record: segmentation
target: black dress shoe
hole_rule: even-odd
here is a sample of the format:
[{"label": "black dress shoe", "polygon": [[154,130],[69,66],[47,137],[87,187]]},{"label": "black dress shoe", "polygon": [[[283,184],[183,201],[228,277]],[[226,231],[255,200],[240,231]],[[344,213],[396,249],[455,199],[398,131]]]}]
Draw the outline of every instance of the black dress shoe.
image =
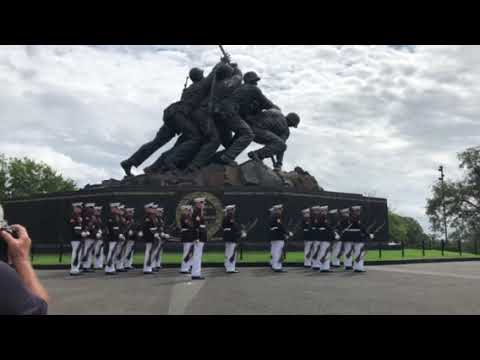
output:
[{"label": "black dress shoe", "polygon": [[192,276],[192,278],[190,279],[195,280],[203,280],[206,278],[202,276]]},{"label": "black dress shoe", "polygon": [[191,273],[188,271],[179,271],[180,274],[186,274],[184,275],[189,274]]},{"label": "black dress shoe", "polygon": [[283,269],[279,269],[275,270],[274,268],[274,272],[277,273],[286,273],[287,271]]},{"label": "black dress shoe", "polygon": [[151,275],[154,273],[152,272],[145,272],[144,270],[143,274],[146,275]]},{"label": "black dress shoe", "polygon": [[263,160],[261,160],[256,152],[249,152],[247,155],[251,160],[260,162]]},{"label": "black dress shoe", "polygon": [[324,273],[330,273],[333,271],[329,270],[322,270],[319,272]]},{"label": "black dress shoe", "polygon": [[236,274],[240,272],[236,270],[234,271],[227,271],[227,274]]},{"label": "black dress shoe", "polygon": [[115,271],[118,271],[116,272],[122,273],[128,271],[124,269],[119,269]]},{"label": "black dress shoe", "polygon": [[364,273],[367,271],[363,270],[354,270],[355,273]]},{"label": "black dress shoe", "polygon": [[155,273],[157,273],[161,270],[158,268],[154,268],[153,271]]},{"label": "black dress shoe", "polygon": [[83,274],[81,273],[70,273],[70,276],[80,276]]},{"label": "black dress shoe", "polygon": [[345,267],[345,271],[349,271],[353,270],[353,267]]},{"label": "black dress shoe", "polygon": [[118,273],[114,272],[106,272],[106,275],[115,275]]}]

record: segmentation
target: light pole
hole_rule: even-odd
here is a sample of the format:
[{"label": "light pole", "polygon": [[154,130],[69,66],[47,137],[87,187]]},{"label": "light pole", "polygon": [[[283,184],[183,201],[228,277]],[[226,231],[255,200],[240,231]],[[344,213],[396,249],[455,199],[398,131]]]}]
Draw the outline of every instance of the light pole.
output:
[{"label": "light pole", "polygon": [[445,245],[448,243],[448,238],[447,221],[446,217],[445,198],[445,194],[444,171],[444,167],[440,165],[439,170],[439,171],[441,175],[439,179],[441,181],[442,191],[442,206],[443,210],[444,230],[444,236],[445,236],[444,240],[444,244],[442,247],[442,257],[443,255]]}]

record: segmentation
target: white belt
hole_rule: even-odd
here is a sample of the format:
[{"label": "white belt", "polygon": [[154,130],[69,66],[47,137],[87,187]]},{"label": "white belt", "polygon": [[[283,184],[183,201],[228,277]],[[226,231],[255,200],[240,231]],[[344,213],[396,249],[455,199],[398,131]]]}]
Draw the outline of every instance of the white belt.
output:
[{"label": "white belt", "polygon": [[119,227],[113,227],[114,230],[119,230]]},{"label": "white belt", "polygon": [[352,232],[359,232],[362,230],[358,229],[349,229],[345,231]]},{"label": "white belt", "polygon": [[76,230],[80,230],[83,228],[81,226],[77,226],[73,228]]},{"label": "white belt", "polygon": [[149,228],[150,231],[155,231],[158,229],[155,227],[153,228]]},{"label": "white belt", "polygon": [[279,228],[277,227],[273,227],[269,230],[276,230]]},{"label": "white belt", "polygon": [[205,225],[200,225],[200,228],[205,228],[207,226]]},{"label": "white belt", "polygon": [[231,231],[231,228],[224,228],[224,231]]},{"label": "white belt", "polygon": [[320,230],[326,230],[326,228],[325,227],[321,227],[321,228],[318,229]]},{"label": "white belt", "polygon": [[304,229],[305,233],[306,232],[310,231],[308,229]]},{"label": "white belt", "polygon": [[190,229],[181,229],[181,232],[185,232],[189,230]]}]

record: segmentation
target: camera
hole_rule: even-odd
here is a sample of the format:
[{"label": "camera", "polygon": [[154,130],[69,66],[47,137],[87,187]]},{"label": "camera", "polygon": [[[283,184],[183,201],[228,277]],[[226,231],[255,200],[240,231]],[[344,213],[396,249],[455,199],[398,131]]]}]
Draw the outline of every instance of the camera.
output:
[{"label": "camera", "polygon": [[[9,226],[7,221],[5,220],[4,219],[4,212],[2,207],[0,204],[0,230],[2,231],[6,231],[13,235],[14,235],[14,229]],[[7,245],[3,239],[0,239],[0,260],[6,262],[8,261],[8,249]]]}]

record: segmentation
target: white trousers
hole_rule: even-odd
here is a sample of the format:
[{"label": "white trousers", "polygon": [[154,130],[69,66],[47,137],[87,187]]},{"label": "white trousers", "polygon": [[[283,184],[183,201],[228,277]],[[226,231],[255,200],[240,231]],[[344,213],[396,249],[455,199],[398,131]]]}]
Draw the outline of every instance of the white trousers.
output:
[{"label": "white trousers", "polygon": [[91,268],[93,264],[93,258],[94,242],[96,242],[92,239],[87,239],[89,238],[85,239],[84,247],[82,253],[82,267],[85,269],[91,269]]},{"label": "white trousers", "polygon": [[333,267],[334,266],[340,266],[340,253],[342,246],[342,242],[340,241],[334,241],[332,247],[332,255],[331,259]]},{"label": "white trousers", "polygon": [[363,243],[354,243],[354,260],[353,269],[356,270],[361,271],[365,271],[364,266],[364,261],[365,247],[364,249],[365,244]]},{"label": "white trousers", "polygon": [[311,241],[304,241],[304,266],[311,267],[312,263],[313,249],[312,250],[313,242]]},{"label": "white trousers", "polygon": [[271,241],[271,251],[272,259],[271,263],[273,271],[274,270],[282,270],[283,266],[282,265],[283,258],[282,260],[283,249],[285,242],[286,241],[281,240],[277,240],[275,241]]},{"label": "white trousers", "polygon": [[326,241],[321,241],[320,244],[319,258],[320,268],[321,271],[326,271],[330,270],[331,252],[331,243]]},{"label": "white trousers", "polygon": [[344,249],[344,264],[345,268],[351,268],[353,263],[353,243],[351,242],[345,242],[343,243]]},{"label": "white trousers", "polygon": [[81,241],[71,241],[72,252],[71,261],[71,268],[70,273],[73,274],[77,274],[81,272],[80,270],[81,266],[81,251],[80,247],[81,245]]},{"label": "white trousers", "polygon": [[111,242],[111,240],[108,244],[109,247],[106,261],[105,272],[108,273],[113,273],[116,271],[115,268],[115,258],[116,248],[118,248],[117,243],[118,242]]},{"label": "white trousers", "polygon": [[[232,242],[225,242],[225,263],[224,261],[225,268],[227,272],[232,272],[236,270],[236,257],[237,259],[236,252],[237,244]],[[234,261],[229,261],[232,260]]]},{"label": "white trousers", "polygon": [[188,272],[192,266],[193,258],[193,256],[191,256],[186,262],[185,260],[190,250],[193,245],[193,243],[189,242],[187,243],[183,243],[183,251],[181,267],[181,271],[184,272]]},{"label": "white trousers", "polygon": [[313,269],[320,269],[320,260],[319,262],[320,256],[320,241],[313,241],[312,244],[313,249],[312,250],[312,256],[311,265]]},{"label": "white trousers", "polygon": [[194,249],[192,267],[192,276],[197,277],[197,276],[201,276],[201,271],[202,259],[204,243],[202,242],[194,242]]},{"label": "white trousers", "polygon": [[124,268],[125,254],[126,241],[119,241],[118,244],[115,254],[114,261],[116,270],[123,270]]},{"label": "white trousers", "polygon": [[132,240],[128,240],[127,242],[125,254],[124,263],[124,268],[125,268],[129,269],[133,267],[133,263],[134,249],[135,242]]},{"label": "white trousers", "polygon": [[151,255],[152,255],[152,243],[146,243],[145,248],[144,264],[143,271],[145,273],[151,273],[153,269],[153,259]]},{"label": "white trousers", "polygon": [[162,257],[163,253],[163,241],[158,241],[154,250],[153,257],[153,265],[152,263],[153,268],[161,268]]},{"label": "white trousers", "polygon": [[104,261],[103,240],[101,238],[100,240],[96,240],[94,250],[94,257],[95,269],[103,269],[104,263]]}]

